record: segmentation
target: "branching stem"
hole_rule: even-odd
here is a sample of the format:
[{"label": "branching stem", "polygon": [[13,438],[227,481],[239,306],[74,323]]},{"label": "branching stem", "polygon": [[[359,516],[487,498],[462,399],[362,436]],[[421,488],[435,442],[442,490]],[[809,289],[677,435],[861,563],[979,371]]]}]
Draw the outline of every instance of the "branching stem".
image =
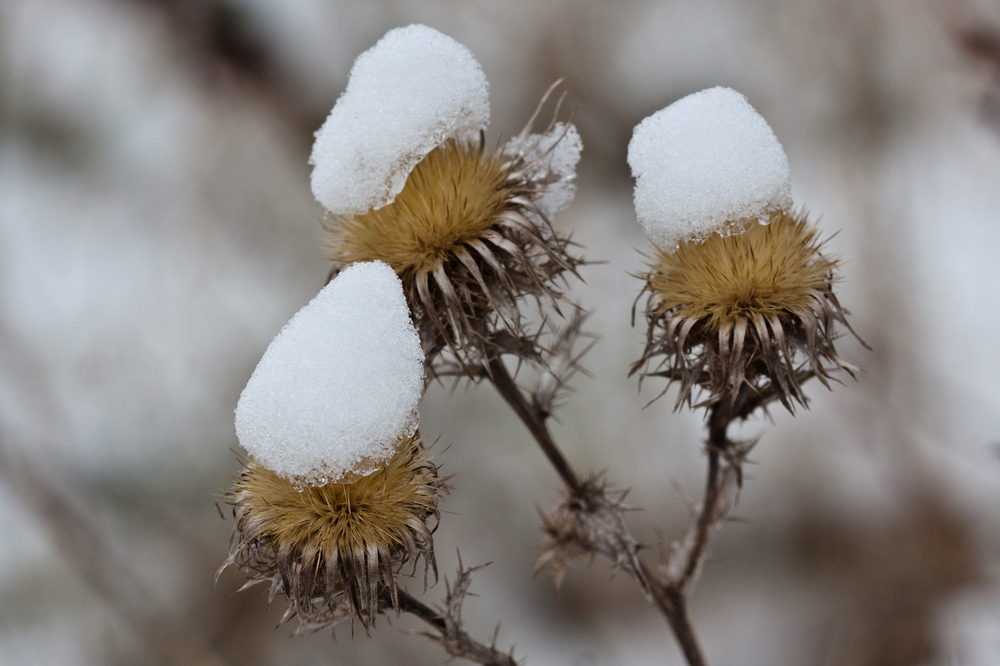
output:
[{"label": "branching stem", "polygon": [[[681,551],[682,560],[678,575],[662,580],[654,574],[631,552],[626,552],[627,544],[637,542],[625,531],[615,542],[621,551],[612,554],[593,547],[590,543],[578,544],[585,549],[603,554],[615,564],[629,571],[667,620],[690,666],[707,666],[688,614],[686,592],[707,552],[713,529],[724,516],[726,505],[726,486],[734,477],[738,479],[738,461],[733,463],[727,455],[733,446],[726,432],[736,413],[722,402],[713,407],[709,418],[708,469],[704,500],[692,535],[686,540],[689,545]],[[558,473],[573,498],[586,506],[588,490],[556,444],[547,427],[548,414],[532,407],[532,403],[517,385],[499,357],[489,361],[488,375],[497,390],[519,416]],[[622,566],[623,562],[636,564]]]}]

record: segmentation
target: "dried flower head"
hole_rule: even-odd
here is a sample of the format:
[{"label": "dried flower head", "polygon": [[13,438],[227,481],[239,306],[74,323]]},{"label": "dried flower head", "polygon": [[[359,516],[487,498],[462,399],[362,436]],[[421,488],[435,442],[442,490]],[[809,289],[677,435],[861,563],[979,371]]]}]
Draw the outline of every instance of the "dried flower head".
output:
[{"label": "dried flower head", "polygon": [[[573,272],[581,261],[569,253],[570,242],[552,229],[543,199],[563,177],[551,169],[549,161],[562,140],[578,140],[571,126],[559,125],[546,135],[522,135],[502,150],[488,150],[482,137],[478,143],[450,139],[430,152],[411,172],[402,191],[390,205],[361,214],[330,217],[330,255],[337,268],[359,261],[379,259],[389,264],[401,278],[428,359],[449,346],[461,364],[481,364],[497,351],[523,351],[531,348],[531,338],[523,329],[517,302],[525,295],[547,300],[557,308],[563,295],[554,280],[566,271]],[[505,338],[496,336],[498,329],[510,334]]]},{"label": "dried flower head", "polygon": [[717,87],[689,95],[643,120],[634,130],[627,157],[636,179],[635,200],[637,214],[655,249],[643,289],[649,325],[644,353],[631,370],[681,383],[676,406],[691,404],[695,386],[708,392],[704,407],[728,400],[728,413],[740,417],[776,398],[791,411],[796,403],[807,404],[800,385],[814,375],[826,385],[833,369],[856,370],[837,356],[834,344],[836,322],[851,330],[833,290],[838,261],[824,255],[818,233],[801,214],[793,214],[788,159],[774,132],[743,95],[732,89]]},{"label": "dried flower head", "polygon": [[807,401],[800,384],[814,375],[827,385],[831,370],[840,368],[852,373],[856,369],[838,356],[834,346],[836,322],[852,332],[833,290],[838,261],[823,254],[817,230],[802,216],[777,211],[766,225],[756,224],[742,234],[727,236],[715,235],[703,242],[685,241],[673,252],[657,250],[645,277],[646,311],[649,326],[645,351],[631,371],[666,377],[681,384],[676,406],[691,402],[693,388],[700,387],[708,391],[707,405],[727,399],[734,404],[743,385],[758,399],[776,397],[791,411],[795,402],[805,405]]},{"label": "dried flower head", "polygon": [[397,608],[395,577],[408,562],[415,568],[420,557],[437,575],[432,538],[439,517],[437,502],[447,488],[420,442],[419,434],[401,440],[396,452],[384,468],[349,483],[331,483],[301,488],[250,459],[226,496],[237,520],[229,555],[219,572],[234,564],[252,577],[243,588],[269,581],[271,600],[277,593],[286,596],[288,607],[282,621],[298,615],[300,632],[330,626],[345,618],[358,619],[367,627],[373,623],[386,594]]},{"label": "dried flower head", "polygon": [[582,145],[573,125],[553,122],[544,134],[529,134],[535,117],[521,134],[502,147],[487,150],[484,133],[489,120],[489,86],[474,54],[456,41],[426,26],[415,25],[392,30],[354,62],[347,88],[316,135],[312,156],[312,191],[327,210],[333,274],[356,261],[382,260],[401,277],[431,372],[440,367],[439,352],[450,348],[464,375],[505,351],[528,357],[537,352],[536,338],[524,331],[518,306],[521,298],[529,295],[556,306],[564,298],[554,279],[581,263],[569,253],[570,241],[553,232],[550,216],[572,198],[574,172]]}]

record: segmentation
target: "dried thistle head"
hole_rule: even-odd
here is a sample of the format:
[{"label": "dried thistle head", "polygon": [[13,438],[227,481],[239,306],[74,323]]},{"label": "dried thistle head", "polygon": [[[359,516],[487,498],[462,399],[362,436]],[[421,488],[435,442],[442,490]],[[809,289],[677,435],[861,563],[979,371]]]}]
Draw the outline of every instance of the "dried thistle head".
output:
[{"label": "dried thistle head", "polygon": [[264,581],[270,582],[270,599],[279,594],[286,596],[288,607],[282,621],[298,615],[300,631],[331,626],[343,618],[359,619],[366,628],[373,623],[386,594],[397,608],[395,578],[407,563],[415,568],[419,559],[437,575],[432,538],[439,516],[437,503],[447,488],[417,435],[401,439],[395,454],[382,469],[351,482],[302,487],[250,460],[226,496],[237,522],[231,541],[230,554],[218,573],[234,564],[252,577],[243,589]]},{"label": "dried thistle head", "polygon": [[724,406],[731,416],[747,416],[753,409],[777,398],[792,412],[795,403],[807,404],[801,384],[814,375],[826,385],[833,369],[855,370],[837,355],[834,345],[837,322],[851,330],[833,290],[838,262],[824,255],[818,234],[802,214],[793,214],[788,158],[772,129],[743,95],[732,89],[717,87],[691,94],[646,118],[635,128],[627,156],[636,180],[634,195],[637,214],[656,250],[644,279],[648,328],[644,353],[631,372],[659,376],[681,384],[675,409],[686,402],[690,407],[695,387],[707,392],[707,399],[698,406]]},{"label": "dried thistle head", "polygon": [[792,412],[795,402],[806,406],[807,399],[800,385],[814,375],[828,386],[829,372],[839,368],[852,373],[856,369],[839,357],[834,346],[837,322],[853,333],[833,290],[839,261],[823,254],[817,230],[804,216],[780,211],[771,214],[769,225],[755,224],[743,233],[723,237],[715,234],[703,242],[685,241],[673,252],[657,250],[645,275],[646,314],[649,325],[644,353],[631,370],[647,376],[662,376],[681,384],[676,406],[692,403],[692,394],[697,386],[709,394],[704,406],[727,400],[734,406],[742,388],[759,404],[776,397]]},{"label": "dried thistle head", "polygon": [[574,273],[581,260],[570,253],[570,241],[552,230],[547,201],[553,185],[564,185],[563,176],[550,167],[549,161],[562,140],[579,141],[571,127],[559,124],[547,135],[522,135],[502,149],[489,150],[482,135],[477,143],[448,138],[414,167],[400,193],[389,205],[358,215],[331,215],[329,253],[336,270],[358,261],[381,260],[389,264],[401,279],[429,361],[448,347],[462,366],[478,366],[499,352],[523,353],[533,348],[533,338],[524,331],[518,302],[527,295],[555,306],[565,297],[555,279],[567,273]]},{"label": "dried thistle head", "polygon": [[481,367],[504,352],[527,358],[539,355],[537,337],[524,331],[519,304],[526,295],[555,306],[565,299],[555,280],[582,263],[569,252],[570,241],[556,234],[550,222],[553,213],[572,198],[574,173],[582,145],[573,125],[553,122],[544,134],[530,134],[537,111],[523,132],[503,146],[488,150],[484,133],[489,121],[489,87],[479,63],[466,47],[427,26],[413,25],[392,30],[356,60],[346,89],[317,134],[311,157],[313,193],[327,210],[333,274],[355,261],[380,260],[390,265],[403,281],[431,373],[453,365],[438,358],[441,351],[450,350],[462,374],[478,378]]}]

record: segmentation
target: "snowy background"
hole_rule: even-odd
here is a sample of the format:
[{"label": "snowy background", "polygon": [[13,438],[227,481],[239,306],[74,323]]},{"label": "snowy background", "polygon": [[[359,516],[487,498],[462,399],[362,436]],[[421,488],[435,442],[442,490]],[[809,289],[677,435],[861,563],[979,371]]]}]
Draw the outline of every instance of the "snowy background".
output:
[{"label": "snowy background", "polygon": [[[692,599],[694,621],[711,664],[839,666],[1000,663],[1000,230],[1000,5],[993,0],[588,0],[489,2],[317,0],[3,0],[0,17],[0,664],[441,664],[443,651],[404,632],[421,628],[406,617],[350,639],[350,630],[291,639],[260,588],[231,597],[243,578],[230,571],[212,586],[233,526],[213,505],[237,468],[232,414],[240,392],[272,336],[325,282],[321,209],[309,191],[308,157],[313,135],[344,88],[353,59],[393,26],[424,22],[470,47],[491,84],[491,142],[518,132],[551,81],[565,76],[584,146],[576,201],[556,219],[597,261],[574,292],[593,313],[588,325],[601,337],[560,416],[556,435],[579,468],[603,469],[644,511],[630,515],[633,531],[649,542],[681,531],[703,476],[700,415],[670,413],[669,401],[642,409],[656,387],[639,392],[625,370],[640,353],[643,331],[628,326],[643,238],[632,207],[626,147],[636,122],[682,96],[716,84],[737,88],[769,122],[789,155],[794,200],[816,216],[846,264],[839,294],[873,353],[846,338],[840,351],[867,372],[831,393],[812,384],[812,410],[747,424],[745,433],[764,435],[733,523],[726,526]],[[494,563],[479,573],[464,613],[471,633],[485,639],[501,621],[499,642],[533,665],[583,666],[681,663],[673,638],[631,582],[600,563],[579,562],[557,598],[545,577],[532,578],[539,518],[557,497],[557,479],[520,424],[487,387],[433,388],[422,404],[422,432],[437,443],[444,472],[456,475],[435,540],[443,574],[451,574],[460,551],[465,564]],[[423,598],[440,600],[442,584]]]}]

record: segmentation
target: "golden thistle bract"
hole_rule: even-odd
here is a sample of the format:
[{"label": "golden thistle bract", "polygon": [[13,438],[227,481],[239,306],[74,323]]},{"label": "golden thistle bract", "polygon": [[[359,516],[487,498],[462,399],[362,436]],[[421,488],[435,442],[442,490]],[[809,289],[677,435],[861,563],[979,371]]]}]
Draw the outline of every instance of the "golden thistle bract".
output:
[{"label": "golden thistle bract", "polygon": [[327,226],[330,233],[329,251],[335,271],[357,261],[381,260],[391,265],[402,280],[429,362],[443,349],[450,346],[460,363],[479,363],[498,351],[496,330],[504,330],[522,345],[530,345],[530,337],[523,332],[517,301],[526,294],[555,301],[563,297],[553,279],[564,271],[574,272],[580,260],[568,254],[569,240],[557,236],[537,202],[549,184],[547,169],[539,167],[548,154],[530,159],[521,154],[487,150],[483,136],[477,144],[451,139],[434,149],[412,170],[401,193],[388,206],[360,215],[332,216]]},{"label": "golden thistle bract", "polygon": [[436,573],[432,537],[438,518],[437,500],[447,489],[417,435],[401,440],[395,455],[383,469],[349,483],[331,483],[301,488],[250,460],[226,496],[237,520],[229,555],[219,572],[234,564],[252,576],[246,587],[266,580],[271,583],[270,596],[284,594],[289,604],[282,622],[297,614],[301,631],[329,626],[344,618],[358,619],[367,627],[388,599],[396,606],[395,577],[406,562],[415,564],[419,557]]},{"label": "golden thistle bract", "polygon": [[728,398],[734,407],[742,387],[748,387],[747,396],[762,400],[775,396],[791,411],[794,401],[807,404],[800,384],[813,375],[826,384],[831,369],[856,370],[838,357],[834,345],[836,321],[852,332],[833,290],[839,261],[823,255],[817,230],[802,216],[779,211],[772,214],[768,225],[755,224],[744,233],[723,237],[717,234],[702,242],[684,242],[672,253],[658,249],[644,278],[649,326],[644,356],[631,368],[633,373],[646,368],[645,375],[664,376],[681,384],[676,406],[691,402],[694,387],[703,387],[709,394],[706,405]]}]

